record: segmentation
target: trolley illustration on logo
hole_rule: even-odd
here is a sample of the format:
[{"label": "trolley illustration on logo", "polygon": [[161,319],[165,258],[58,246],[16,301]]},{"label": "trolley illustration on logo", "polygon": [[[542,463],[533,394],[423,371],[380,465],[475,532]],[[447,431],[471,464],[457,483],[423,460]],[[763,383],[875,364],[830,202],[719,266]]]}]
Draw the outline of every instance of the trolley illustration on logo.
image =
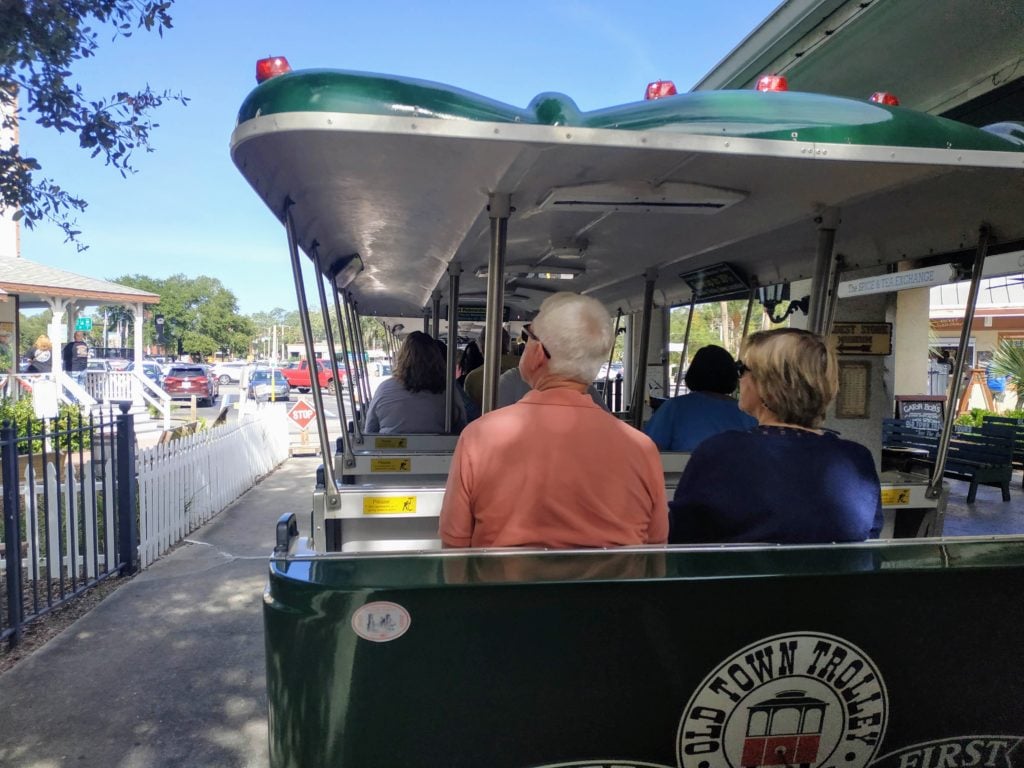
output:
[{"label": "trolley illustration on logo", "polygon": [[757,768],[764,766],[797,765],[801,768],[810,768],[817,762],[825,709],[829,705],[824,701],[808,696],[801,690],[786,690],[774,697],[750,706],[748,711],[747,732],[743,749],[741,765],[745,768]]}]

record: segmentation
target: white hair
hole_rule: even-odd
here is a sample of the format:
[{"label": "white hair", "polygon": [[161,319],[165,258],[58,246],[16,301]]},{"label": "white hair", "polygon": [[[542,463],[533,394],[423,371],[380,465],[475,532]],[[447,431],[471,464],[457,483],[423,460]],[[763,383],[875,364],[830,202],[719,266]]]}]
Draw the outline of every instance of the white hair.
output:
[{"label": "white hair", "polygon": [[607,358],[614,340],[614,334],[611,317],[602,304],[593,298],[569,292],[561,292],[548,297],[542,304],[531,328],[551,355],[548,367],[551,372],[585,384],[590,384]]}]

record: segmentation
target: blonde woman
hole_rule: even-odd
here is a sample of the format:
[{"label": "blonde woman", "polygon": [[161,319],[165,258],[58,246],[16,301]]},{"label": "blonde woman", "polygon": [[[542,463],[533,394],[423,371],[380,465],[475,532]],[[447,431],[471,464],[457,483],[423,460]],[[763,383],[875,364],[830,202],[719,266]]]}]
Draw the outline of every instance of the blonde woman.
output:
[{"label": "blonde woman", "polygon": [[866,448],[821,428],[827,408],[838,391],[836,354],[819,335],[796,329],[780,329],[755,333],[748,337],[736,365],[740,380],[739,407],[757,420],[758,426],[748,432],[726,432],[709,438],[698,446],[687,465],[670,507],[670,543],[708,542],[820,543],[863,540],[877,537],[882,525],[880,487],[872,456]]},{"label": "blonde woman", "polygon": [[38,336],[33,346],[28,353],[29,365],[28,372],[33,373],[48,373],[52,371],[53,354],[52,345],[50,340],[45,334]]}]

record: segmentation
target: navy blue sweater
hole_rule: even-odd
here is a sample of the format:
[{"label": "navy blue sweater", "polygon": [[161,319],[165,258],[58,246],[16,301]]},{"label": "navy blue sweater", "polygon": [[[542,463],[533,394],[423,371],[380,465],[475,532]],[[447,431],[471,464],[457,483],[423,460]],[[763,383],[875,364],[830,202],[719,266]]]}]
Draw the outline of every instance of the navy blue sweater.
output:
[{"label": "navy blue sweater", "polygon": [[727,542],[812,543],[860,541],[878,536],[882,525],[880,484],[870,452],[865,447],[827,432],[821,435],[803,430],[761,426],[745,432],[731,431],[712,436],[698,446],[687,465],[670,506],[670,543]]}]

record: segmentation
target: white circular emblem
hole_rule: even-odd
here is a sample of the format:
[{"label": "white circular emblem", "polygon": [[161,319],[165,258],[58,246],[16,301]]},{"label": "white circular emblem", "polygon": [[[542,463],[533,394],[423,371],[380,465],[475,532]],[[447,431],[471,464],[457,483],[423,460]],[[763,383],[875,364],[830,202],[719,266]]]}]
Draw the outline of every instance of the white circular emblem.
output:
[{"label": "white circular emblem", "polygon": [[411,624],[411,618],[406,608],[391,602],[380,601],[364,604],[352,614],[351,625],[354,632],[360,637],[366,640],[380,643],[394,640],[402,636],[409,628]]},{"label": "white circular emblem", "polygon": [[677,757],[680,768],[865,768],[871,761],[883,740],[887,721],[888,702],[885,686],[876,666],[861,649],[835,636],[801,631],[769,637],[740,650],[708,675],[692,696],[681,719],[677,739]]}]

